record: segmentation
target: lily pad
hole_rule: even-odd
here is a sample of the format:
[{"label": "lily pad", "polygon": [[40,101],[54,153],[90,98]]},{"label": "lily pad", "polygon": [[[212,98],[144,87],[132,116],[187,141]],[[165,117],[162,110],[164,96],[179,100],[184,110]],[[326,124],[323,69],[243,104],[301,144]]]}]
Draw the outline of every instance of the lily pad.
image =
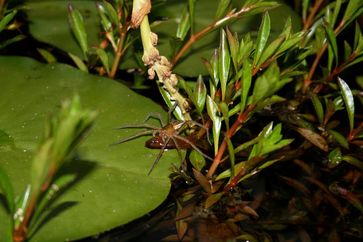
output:
[{"label": "lily pad", "polygon": [[[69,161],[65,173],[78,174],[78,179],[70,187],[60,192],[60,196],[46,209],[42,221],[33,232],[29,242],[51,242],[74,240],[102,232],[131,221],[151,211],[164,201],[168,194],[170,187],[168,176],[171,163],[177,164],[179,160],[176,152],[167,151],[150,176],[146,175],[153,161],[159,151],[145,148],[144,143],[147,137],[136,139],[120,145],[110,146],[113,142],[137,132],[136,130],[115,130],[114,128],[124,124],[140,124],[150,112],[162,112],[161,108],[150,100],[131,91],[121,84],[109,79],[90,75],[63,64],[41,64],[31,59],[20,57],[0,57],[0,129],[12,144],[5,149],[0,149],[0,166],[6,170],[14,186],[16,195],[21,195],[30,179],[29,170],[34,152],[42,135],[44,125],[49,115],[58,111],[62,100],[70,98],[76,93],[80,94],[82,105],[86,108],[98,110],[99,114],[95,125],[85,141],[79,148],[75,158]],[[8,219],[5,208],[0,205],[0,235],[10,236],[5,230]]]},{"label": "lily pad", "polygon": [[[30,31],[35,38],[41,41],[48,43],[82,58],[82,53],[71,33],[67,17],[67,3],[70,2],[79,9],[85,18],[86,29],[88,34],[88,40],[91,46],[97,45],[99,38],[100,29],[99,18],[96,11],[95,1],[89,0],[79,1],[60,0],[56,1],[48,0],[28,0],[25,4],[25,9],[30,21]],[[168,0],[160,4],[153,6],[150,16],[151,21],[157,20],[151,29],[158,34],[159,40],[158,48],[161,54],[169,58],[173,55],[172,42],[175,37],[178,23],[180,22],[180,18],[187,1],[173,0]],[[219,39],[219,31],[215,31],[194,44],[190,50],[186,53],[175,68],[175,73],[186,76],[197,76],[200,74],[206,75],[208,73],[201,60],[201,58],[209,59],[213,53],[213,49],[218,47]],[[271,19],[271,39],[275,38],[281,31],[287,18],[291,16],[294,29],[296,30],[300,29],[301,21],[299,16],[288,6],[279,1],[281,5],[275,9],[269,11]],[[196,1],[195,12],[195,30],[198,31],[204,28],[214,21],[214,17],[218,6],[218,1],[202,0]],[[249,33],[256,38],[261,20],[261,15],[254,15],[252,16],[242,17],[231,26],[232,30],[237,32],[241,35]],[[125,68],[138,67],[132,55],[136,51],[143,51],[132,48],[124,55],[128,56],[123,59],[121,68]],[[239,0],[235,7],[240,7],[241,3]]]}]

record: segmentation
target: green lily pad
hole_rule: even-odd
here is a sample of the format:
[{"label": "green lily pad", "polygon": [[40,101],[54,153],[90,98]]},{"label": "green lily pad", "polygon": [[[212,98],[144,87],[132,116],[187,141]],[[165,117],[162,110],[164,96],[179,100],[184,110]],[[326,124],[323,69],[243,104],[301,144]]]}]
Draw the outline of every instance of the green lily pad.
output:
[{"label": "green lily pad", "polygon": [[[150,100],[131,91],[121,84],[109,79],[90,75],[63,64],[41,64],[31,59],[19,57],[0,57],[0,131],[8,136],[5,142],[13,144],[5,149],[0,149],[0,166],[6,170],[15,188],[15,194],[21,195],[30,179],[29,170],[34,152],[42,135],[44,125],[48,117],[59,109],[61,101],[78,93],[85,108],[98,110],[99,114],[95,125],[85,141],[79,148],[76,157],[69,162],[65,173],[76,173],[80,177],[67,189],[60,192],[60,196],[49,206],[42,217],[42,221],[33,232],[29,242],[52,242],[73,240],[96,234],[126,223],[146,214],[163,202],[167,196],[170,188],[168,176],[171,163],[180,163],[176,152],[167,151],[149,177],[147,173],[159,150],[151,150],[144,147],[144,143],[147,137],[137,139],[118,145],[110,146],[111,143],[135,133],[138,130],[117,130],[113,128],[126,124],[140,124],[150,112],[162,112],[161,108]],[[0,195],[0,235],[8,236],[6,221],[8,221],[5,208],[1,204]]]},{"label": "green lily pad", "polygon": [[[57,1],[47,0],[28,0],[25,4],[25,9],[30,21],[30,31],[35,38],[41,41],[48,43],[82,58],[82,53],[71,33],[67,17],[67,3],[70,2],[79,9],[84,17],[90,46],[96,46],[99,40],[100,34],[100,26],[94,0],[77,1],[61,0]],[[169,58],[173,55],[171,45],[171,41],[175,37],[177,26],[184,8],[188,1],[172,0],[168,0],[161,4],[155,5],[150,14],[150,18],[158,21],[153,26],[152,30],[158,34],[159,38],[159,42],[158,47],[161,54]],[[200,58],[210,59],[214,48],[218,48],[219,38],[219,31],[214,31],[194,44],[190,50],[186,53],[175,68],[175,73],[186,76],[197,76],[200,74],[206,75],[208,73]],[[301,23],[300,17],[288,6],[282,3],[278,8],[269,11],[271,19],[271,39],[275,38],[281,31],[287,18],[291,16],[294,29],[296,30],[300,29]],[[218,1],[202,0],[196,1],[195,12],[195,29],[198,31],[212,23],[218,6]],[[256,38],[261,20],[261,15],[253,15],[255,16],[242,17],[231,26],[232,30],[237,32],[241,35],[249,32]],[[143,51],[132,48],[124,54],[128,57],[123,59],[121,68],[127,68],[138,67],[133,57],[134,51]],[[241,4],[240,1],[235,5]],[[163,21],[159,21],[161,17]]]}]

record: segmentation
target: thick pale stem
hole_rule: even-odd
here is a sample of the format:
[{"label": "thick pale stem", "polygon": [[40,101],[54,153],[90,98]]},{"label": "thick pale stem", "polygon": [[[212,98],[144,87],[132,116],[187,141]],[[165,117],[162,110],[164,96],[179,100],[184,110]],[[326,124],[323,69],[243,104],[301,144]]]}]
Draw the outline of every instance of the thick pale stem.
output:
[{"label": "thick pale stem", "polygon": [[189,112],[189,104],[185,97],[179,93],[177,86],[178,82],[176,75],[172,73],[171,69],[171,65],[165,56],[160,56],[159,52],[156,47],[157,41],[157,35],[152,32],[151,31],[147,15],[146,15],[142,21],[140,25],[141,37],[144,50],[143,57],[142,57],[144,64],[150,68],[148,70],[149,78],[152,79],[157,75],[158,81],[162,86],[163,89],[167,91],[170,96],[170,101],[175,101],[179,110],[182,115],[184,120],[191,120]]}]

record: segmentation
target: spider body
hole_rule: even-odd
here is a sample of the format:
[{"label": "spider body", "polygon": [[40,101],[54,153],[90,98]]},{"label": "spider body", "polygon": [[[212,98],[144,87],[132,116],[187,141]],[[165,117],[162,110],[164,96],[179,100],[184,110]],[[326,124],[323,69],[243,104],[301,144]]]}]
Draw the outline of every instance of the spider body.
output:
[{"label": "spider body", "polygon": [[[163,147],[166,149],[192,149],[192,147],[189,143],[184,140],[178,138],[180,131],[180,129],[184,126],[185,122],[179,121],[175,121],[173,122],[168,124],[161,129],[157,131],[152,135],[154,136],[145,142],[145,147],[152,149],[162,149]],[[185,136],[184,138],[191,142],[193,142],[191,134],[190,136]]]},{"label": "spider body", "polygon": [[148,116],[145,122],[151,118],[156,118],[160,123],[162,127],[158,127],[153,125],[147,124],[125,125],[116,129],[134,128],[138,128],[145,129],[129,137],[122,139],[117,142],[113,143],[113,145],[120,144],[137,138],[143,136],[152,135],[152,138],[151,138],[145,142],[145,147],[152,149],[160,149],[159,153],[155,159],[151,168],[148,173],[149,175],[160,159],[164,151],[168,149],[177,149],[179,156],[182,161],[182,156],[180,152],[181,149],[194,149],[206,158],[212,160],[209,156],[205,154],[194,144],[195,140],[193,134],[186,136],[181,135],[187,128],[191,126],[189,122],[183,121],[173,121],[165,125],[159,117]]}]

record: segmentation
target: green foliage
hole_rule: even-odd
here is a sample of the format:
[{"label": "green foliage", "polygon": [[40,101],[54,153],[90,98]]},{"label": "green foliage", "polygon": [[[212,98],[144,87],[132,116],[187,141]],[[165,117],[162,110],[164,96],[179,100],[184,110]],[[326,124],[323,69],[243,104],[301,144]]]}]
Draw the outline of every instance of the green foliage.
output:
[{"label": "green foliage", "polygon": [[[68,238],[73,240],[96,234],[128,222],[139,217],[155,208],[167,197],[170,187],[168,177],[170,164],[179,162],[176,153],[167,151],[151,175],[146,176],[153,159],[159,151],[150,151],[144,147],[145,139],[137,140],[122,146],[109,146],[122,137],[128,136],[128,132],[115,131],[114,128],[126,123],[142,122],[149,112],[163,112],[160,108],[149,100],[133,93],[124,86],[108,79],[90,75],[63,64],[44,65],[27,58],[15,57],[1,57],[1,109],[3,113],[0,119],[0,128],[12,138],[0,144],[0,165],[8,175],[14,188],[14,197],[24,197],[18,201],[16,207],[24,207],[30,195],[23,190],[30,181],[31,161],[35,154],[48,115],[57,112],[61,101],[78,93],[85,108],[91,108],[98,111],[98,118],[92,131],[78,149],[74,156],[68,157],[64,170],[59,171],[66,176],[59,176],[50,188],[60,188],[50,200],[44,197],[47,205],[42,209],[39,203],[40,212],[38,222],[33,224],[32,237],[29,241],[63,241]],[[46,143],[41,150],[43,154],[56,144],[63,152],[51,154],[58,157],[68,150],[69,143],[61,142],[75,130],[68,128],[73,119],[58,127],[64,131],[54,133],[55,127],[53,122],[45,135],[56,134],[56,140]],[[0,205],[0,235],[9,236],[7,222],[7,210]],[[59,211],[56,217],[49,219],[53,211],[64,206],[68,208]],[[68,224],[76,223],[80,225],[69,231]],[[40,165],[38,174],[43,177]],[[71,112],[71,117],[78,114]],[[1,196],[5,193],[1,189]],[[95,216],[100,218],[95,221]]]},{"label": "green foliage", "polygon": [[[357,67],[363,60],[363,37],[360,24],[356,20],[363,12],[362,0],[313,1],[299,0],[288,3],[258,0],[236,1],[178,0],[152,1],[151,11],[141,12],[141,28],[132,21],[144,1],[72,1],[67,10],[67,1],[36,0],[20,4],[29,17],[30,36],[51,46],[38,48],[37,52],[50,64],[62,59],[58,51],[64,51],[83,73],[54,64],[49,69],[25,61],[15,69],[2,70],[6,80],[18,80],[23,72],[27,74],[17,85],[2,80],[4,90],[20,92],[18,103],[29,103],[23,115],[30,120],[31,113],[54,109],[55,104],[75,90],[81,94],[82,102],[100,112],[100,125],[79,150],[79,158],[97,163],[90,174],[81,172],[80,182],[76,173],[66,171],[83,167],[73,160],[63,163],[74,142],[69,142],[73,123],[56,128],[56,121],[52,122],[34,159],[38,161],[31,169],[27,162],[31,155],[26,156],[21,150],[35,151],[34,136],[39,130],[39,121],[23,134],[7,123],[23,118],[12,116],[10,96],[1,97],[7,101],[4,122],[0,122],[0,150],[4,167],[0,172],[0,187],[5,207],[0,210],[0,225],[12,227],[2,219],[19,208],[26,209],[49,177],[48,171],[65,165],[65,171],[51,183],[65,190],[57,199],[57,189],[52,185],[36,204],[31,241],[43,241],[56,225],[61,233],[53,235],[56,242],[63,240],[63,228],[73,215],[89,221],[91,216],[108,217],[102,226],[94,226],[90,220],[81,231],[71,231],[67,238],[75,239],[101,232],[134,219],[149,211],[163,200],[169,187],[166,178],[170,164],[180,162],[167,149],[177,149],[182,165],[172,167],[171,180],[183,185],[183,191],[175,193],[177,212],[176,225],[177,235],[163,239],[193,241],[204,235],[202,231],[216,231],[213,226],[220,228],[227,224],[234,228],[231,234],[215,235],[218,241],[240,238],[253,241],[288,240],[283,231],[291,231],[304,241],[320,239],[330,241],[350,241],[360,237],[353,231],[360,231],[362,206],[360,184],[362,173],[361,149],[363,142],[363,120],[361,116],[363,81],[355,75],[361,71]],[[96,73],[115,79],[132,76],[130,86],[148,88],[159,91],[170,116],[166,125],[160,119],[161,128],[142,122],[154,105],[123,89],[120,84],[106,79],[90,77]],[[47,222],[48,213],[64,201],[78,200],[78,190],[97,190],[97,197],[88,196]],[[123,140],[113,128],[122,123],[135,123],[126,127],[150,128]],[[150,134],[154,137],[145,146],[156,149],[156,170],[148,177],[150,150],[143,147],[143,139],[138,137]],[[0,22],[0,30],[7,31],[17,21],[15,11],[9,10]],[[319,226],[319,233],[307,229],[304,225],[317,224],[313,218],[319,218],[322,225],[334,220],[337,226]],[[46,78],[32,85],[33,71]],[[15,229],[22,225],[22,213],[15,215]],[[49,98],[50,102],[30,102],[38,96]],[[112,185],[104,180],[105,173],[112,172]],[[121,211],[113,212],[116,202],[126,208]],[[155,197],[147,207],[144,200],[147,195]],[[198,226],[198,232],[190,226],[190,216]],[[33,173],[27,178],[22,172],[22,166]],[[123,144],[114,148],[107,145],[118,140]],[[22,194],[16,204],[10,204],[16,194]],[[148,85],[147,78],[156,80],[156,86]],[[12,159],[23,165],[7,166]],[[160,157],[169,158],[169,163],[158,162]],[[12,179],[19,174],[25,176],[23,180]],[[96,203],[100,211],[89,211]],[[28,185],[24,192],[19,192],[19,188]],[[61,75],[58,68],[68,70]],[[56,73],[63,78],[54,80]],[[45,91],[38,87],[52,87]],[[20,69],[17,74],[6,75]],[[7,241],[11,236],[11,232],[7,232]],[[289,204],[288,209],[280,204]],[[66,190],[74,187],[77,191]],[[130,190],[136,192],[129,196]]]}]

